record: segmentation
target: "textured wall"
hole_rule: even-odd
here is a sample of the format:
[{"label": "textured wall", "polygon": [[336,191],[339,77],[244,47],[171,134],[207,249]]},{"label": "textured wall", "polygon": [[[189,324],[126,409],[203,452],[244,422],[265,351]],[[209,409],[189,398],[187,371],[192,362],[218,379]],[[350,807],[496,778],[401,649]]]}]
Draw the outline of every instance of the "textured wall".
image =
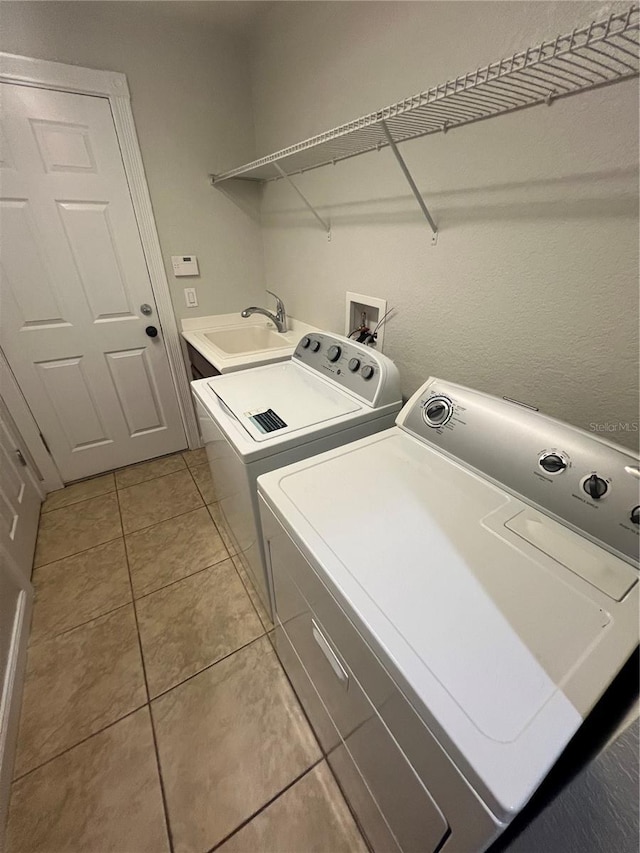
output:
[{"label": "textured wall", "polygon": [[[385,298],[399,310],[387,330],[384,349],[398,363],[407,395],[431,374],[535,404],[548,413],[588,429],[591,423],[638,422],[638,80],[406,144],[401,149],[440,227],[439,245],[431,249],[429,231],[390,152],[385,150],[299,177],[299,186],[333,223],[331,243],[284,182],[267,185],[263,205],[266,286],[282,293],[293,316],[342,332],[346,290],[354,290]],[[609,12],[610,3],[308,2],[273,4],[254,46],[253,78],[256,154],[266,154]],[[630,446],[637,444],[638,433],[614,431],[607,436]]]},{"label": "textured wall", "polygon": [[[262,298],[262,251],[259,225],[256,220],[257,194],[245,193],[240,207],[209,186],[206,176],[234,162],[253,157],[253,138],[248,61],[245,41],[192,12],[176,19],[172,3],[136,2],[9,2],[0,8],[0,50],[78,65],[122,72],[128,76],[133,110],[168,277],[177,317],[238,311],[254,298]],[[169,256],[187,252],[198,255],[201,275],[198,279],[174,279]],[[185,308],[183,286],[196,285],[201,307],[191,311]]]}]

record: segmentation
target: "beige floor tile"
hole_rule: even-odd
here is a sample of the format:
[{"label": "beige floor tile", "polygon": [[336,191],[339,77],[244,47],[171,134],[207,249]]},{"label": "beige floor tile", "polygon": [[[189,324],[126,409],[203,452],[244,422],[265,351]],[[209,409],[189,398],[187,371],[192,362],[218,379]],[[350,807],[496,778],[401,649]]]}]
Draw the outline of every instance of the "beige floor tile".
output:
[{"label": "beige floor tile", "polygon": [[188,467],[192,468],[205,463],[208,461],[205,447],[194,450],[183,451],[182,455]]},{"label": "beige floor tile", "polygon": [[146,695],[133,607],[129,605],[68,632],[30,647],[28,656],[15,770],[15,776],[22,775],[145,703]]},{"label": "beige floor tile", "polygon": [[207,504],[215,502],[216,494],[210,468],[208,464],[195,466],[190,469],[199,490],[205,503]]},{"label": "beige floor tile", "polygon": [[227,560],[138,600],[136,608],[150,695],[154,696],[166,690],[260,636],[264,631],[231,561]]},{"label": "beige floor tile", "polygon": [[216,525],[226,547],[230,555],[236,554],[236,548],[229,534],[218,503],[214,502],[207,506],[212,518]]},{"label": "beige floor tile", "polygon": [[322,762],[313,769],[219,848],[220,853],[300,853],[366,853],[367,848],[339,789],[326,763]]},{"label": "beige floor tile", "polygon": [[35,598],[30,636],[31,643],[53,636],[90,620],[131,601],[131,589],[123,539],[120,538],[59,561],[35,569],[32,576]]},{"label": "beige floor tile", "polygon": [[51,511],[41,516],[34,562],[34,567],[55,561],[122,536],[122,530],[116,494],[112,493]]},{"label": "beige floor tile", "polygon": [[115,490],[114,474],[110,473],[105,475],[96,477],[69,485],[62,489],[49,493],[41,508],[43,513],[95,497],[106,494]]},{"label": "beige floor tile", "polygon": [[234,555],[232,558],[236,569],[251,600],[266,631],[272,630],[274,625],[255,588],[242,561],[241,557]]},{"label": "beige floor tile", "polygon": [[162,457],[117,470],[115,473],[117,487],[120,489],[134,485],[152,479],[184,469],[186,466],[181,453],[168,456]]},{"label": "beige floor tile", "polygon": [[163,777],[176,853],[202,853],[219,842],[321,757],[319,748],[267,638],[261,638],[164,695],[152,703]]},{"label": "beige floor tile", "polygon": [[187,469],[122,489],[118,494],[125,533],[129,533],[203,506],[203,502],[192,478]]},{"label": "beige floor tile", "polygon": [[139,853],[164,853],[169,850],[151,728],[148,709],[144,708],[94,736],[15,783],[13,787],[7,830],[7,853]]},{"label": "beige floor tile", "polygon": [[126,541],[134,595],[139,597],[228,558],[228,553],[215,525],[205,507],[201,508],[127,535]]}]

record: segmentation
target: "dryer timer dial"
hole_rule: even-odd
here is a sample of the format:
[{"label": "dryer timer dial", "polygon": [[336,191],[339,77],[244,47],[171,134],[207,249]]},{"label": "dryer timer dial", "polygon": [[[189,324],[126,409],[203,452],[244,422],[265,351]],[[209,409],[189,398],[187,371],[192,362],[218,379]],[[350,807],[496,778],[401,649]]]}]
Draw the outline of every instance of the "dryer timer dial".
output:
[{"label": "dryer timer dial", "polygon": [[422,411],[422,416],[425,423],[431,428],[438,429],[447,423],[453,414],[453,402],[448,398],[442,395],[438,395],[430,398],[424,403]]}]

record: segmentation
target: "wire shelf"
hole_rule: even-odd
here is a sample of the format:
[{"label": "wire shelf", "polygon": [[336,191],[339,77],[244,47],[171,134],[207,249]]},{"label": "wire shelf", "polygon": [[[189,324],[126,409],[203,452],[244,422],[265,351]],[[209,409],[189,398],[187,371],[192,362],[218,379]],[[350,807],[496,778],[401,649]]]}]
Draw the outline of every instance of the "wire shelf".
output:
[{"label": "wire shelf", "polygon": [[474,71],[250,163],[211,177],[214,185],[232,178],[266,181],[275,180],[331,164],[397,143],[439,132],[561,98],[639,75],[639,30],[640,6],[634,4],[626,12],[613,14],[609,17]]}]

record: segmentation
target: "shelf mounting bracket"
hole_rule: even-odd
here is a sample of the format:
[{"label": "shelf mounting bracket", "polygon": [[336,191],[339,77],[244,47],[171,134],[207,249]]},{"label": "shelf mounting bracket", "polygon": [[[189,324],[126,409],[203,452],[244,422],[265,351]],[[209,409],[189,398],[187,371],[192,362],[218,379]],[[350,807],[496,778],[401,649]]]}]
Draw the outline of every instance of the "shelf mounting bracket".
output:
[{"label": "shelf mounting bracket", "polygon": [[331,225],[323,219],[306,198],[288,174],[287,175],[277,162],[273,162],[273,165],[278,172],[280,176],[286,180],[298,195],[308,209],[320,224],[327,234],[328,240],[331,240]]},{"label": "shelf mounting bracket", "polygon": [[387,141],[409,185],[411,190],[427,221],[433,233],[432,240],[432,246],[437,242],[438,229],[412,176],[389,130],[385,121],[381,120],[381,126]]}]

